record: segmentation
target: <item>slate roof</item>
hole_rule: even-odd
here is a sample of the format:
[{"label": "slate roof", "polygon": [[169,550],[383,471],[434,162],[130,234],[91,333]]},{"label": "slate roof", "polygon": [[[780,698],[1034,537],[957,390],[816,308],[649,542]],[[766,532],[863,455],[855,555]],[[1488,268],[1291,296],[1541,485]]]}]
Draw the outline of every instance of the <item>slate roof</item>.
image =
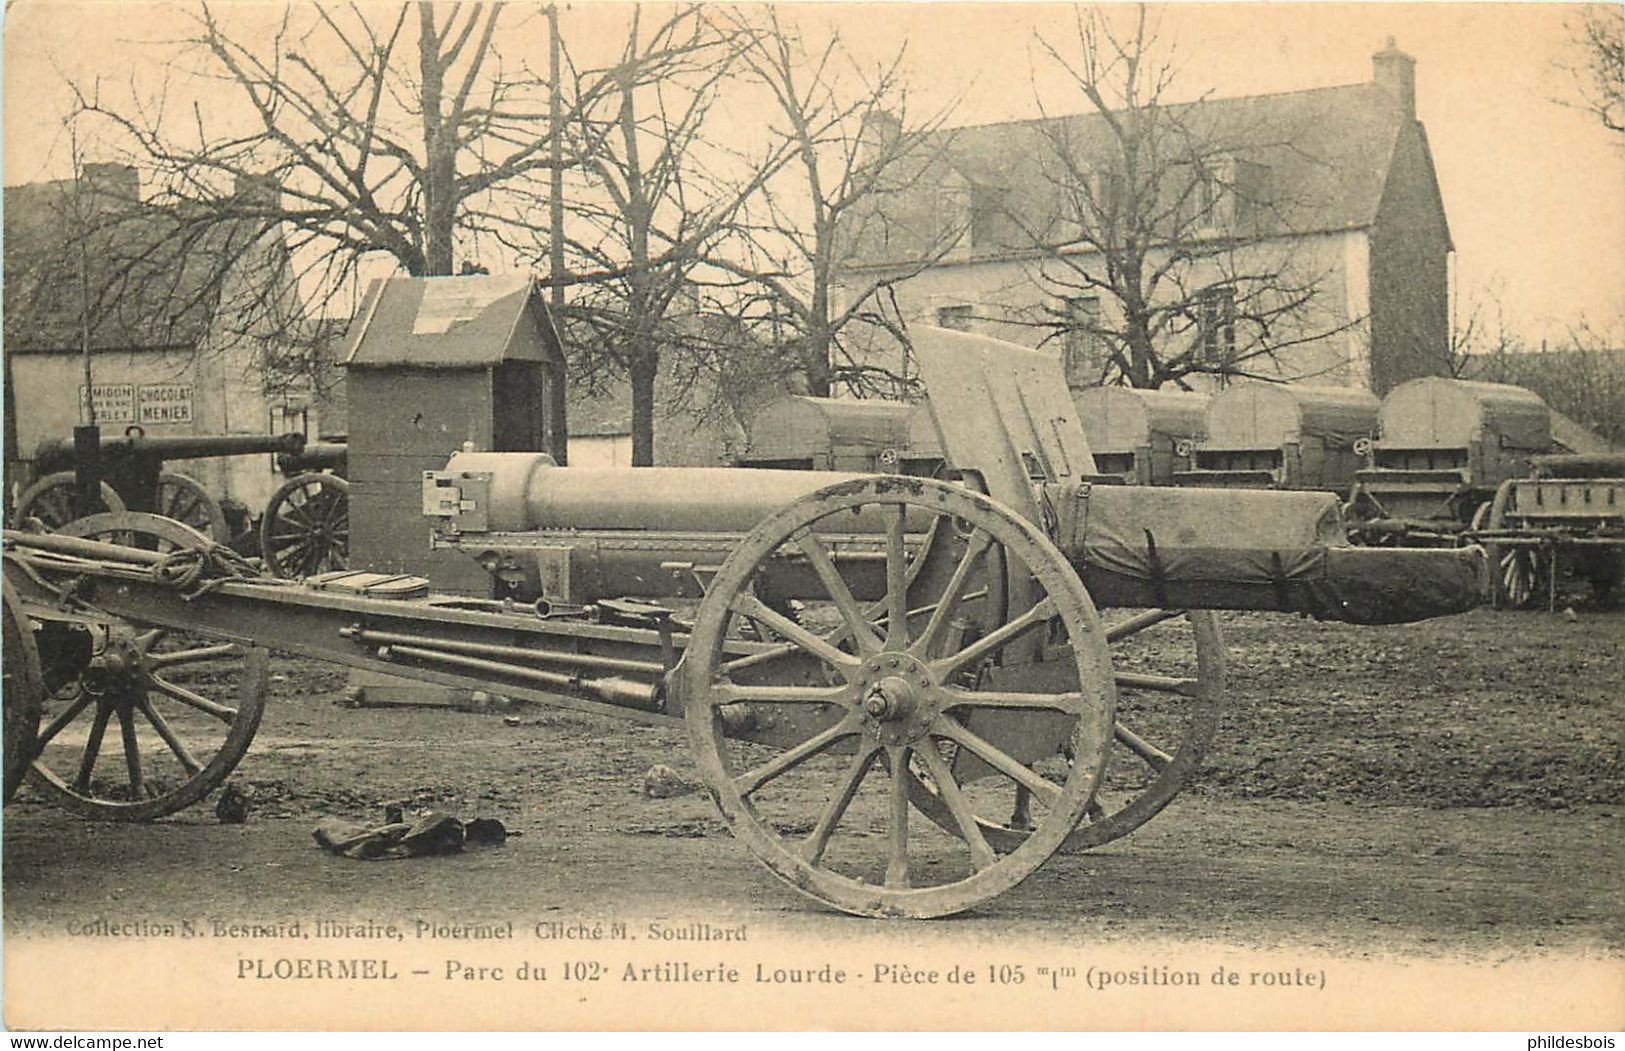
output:
[{"label": "slate roof", "polygon": [[80,349],[85,300],[81,280],[81,251],[73,230],[84,230],[92,350],[195,347],[205,337],[219,303],[221,261],[238,258],[258,237],[259,225],[246,222],[216,224],[204,232],[187,223],[177,207],[149,205],[136,200],[135,171],[114,165],[90,165],[86,173],[108,177],[105,184],[87,176],[80,221],[74,219],[71,181],[35,183],[4,188],[4,345],[8,354]]},{"label": "slate roof", "polygon": [[351,327],[344,365],[351,367],[438,367],[471,368],[493,365],[506,360],[555,360],[560,352],[550,312],[533,279],[527,273],[423,278],[397,277],[373,281]]},{"label": "slate roof", "polygon": [[[1304,233],[1365,228],[1375,222],[1399,134],[1408,128],[1422,135],[1421,125],[1407,118],[1392,95],[1375,81],[1357,84],[1233,98],[1217,98],[1171,108],[1176,118],[1195,125],[1203,143],[1222,146],[1225,153],[1254,165],[1262,184],[1252,191],[1279,211],[1282,232]],[[1088,168],[1107,169],[1115,147],[1105,118],[1097,112],[942,129],[922,146],[923,153],[942,153],[941,171],[927,175],[879,207],[900,218],[900,225],[929,227],[936,189],[955,171],[972,187],[1003,190],[1005,208],[1031,216],[1054,212],[1053,141],[1058,135],[1071,145],[1076,157]],[[907,251],[898,252],[894,226],[891,251],[880,251],[873,243],[858,245],[859,266],[908,259]]]}]

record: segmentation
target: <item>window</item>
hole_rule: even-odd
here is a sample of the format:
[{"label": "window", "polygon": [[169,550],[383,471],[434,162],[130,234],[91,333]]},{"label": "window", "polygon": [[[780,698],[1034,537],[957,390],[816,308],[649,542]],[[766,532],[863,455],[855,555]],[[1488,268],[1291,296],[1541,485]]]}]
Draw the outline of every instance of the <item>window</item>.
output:
[{"label": "window", "polygon": [[974,317],[972,306],[967,304],[956,305],[939,307],[936,312],[936,322],[939,327],[959,331],[970,331]]},{"label": "window", "polygon": [[1187,190],[1180,212],[1182,226],[1187,234],[1208,235],[1232,229],[1235,212],[1235,162],[1227,156],[1215,156],[1191,163],[1189,182],[1184,184]]},{"label": "window", "polygon": [[1092,386],[1099,383],[1104,365],[1104,357],[1100,326],[1100,297],[1068,297],[1064,302],[1066,325],[1063,344],[1063,366],[1069,388]]},{"label": "window", "polygon": [[1233,161],[1234,175],[1230,195],[1233,227],[1238,231],[1259,232],[1264,225],[1269,213],[1268,184],[1269,169],[1262,164],[1237,159]]},{"label": "window", "polygon": [[969,244],[971,249],[979,252],[993,250],[1002,247],[1003,191],[992,188],[979,187],[970,194],[969,232]]},{"label": "window", "polygon": [[1198,343],[1196,359],[1199,363],[1211,365],[1224,365],[1234,357],[1236,310],[1233,290],[1228,288],[1213,288],[1202,292],[1198,302]]},{"label": "window", "polygon": [[961,257],[970,250],[972,239],[973,213],[971,189],[961,180],[955,180],[939,188],[936,201],[937,246],[943,249],[946,258]]}]

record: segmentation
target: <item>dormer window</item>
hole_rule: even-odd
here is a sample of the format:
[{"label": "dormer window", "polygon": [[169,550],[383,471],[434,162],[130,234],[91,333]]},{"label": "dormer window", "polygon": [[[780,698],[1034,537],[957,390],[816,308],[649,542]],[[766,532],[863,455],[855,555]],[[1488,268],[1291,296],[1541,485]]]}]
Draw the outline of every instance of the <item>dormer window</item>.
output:
[{"label": "dormer window", "polygon": [[1190,165],[1190,180],[1186,185],[1183,213],[1188,219],[1182,225],[1186,233],[1209,236],[1232,232],[1236,216],[1236,180],[1237,165],[1233,158],[1221,155],[1203,159]]},{"label": "dormer window", "polygon": [[936,205],[937,245],[947,259],[961,258],[968,254],[972,244],[973,194],[971,186],[955,172],[938,187]]}]

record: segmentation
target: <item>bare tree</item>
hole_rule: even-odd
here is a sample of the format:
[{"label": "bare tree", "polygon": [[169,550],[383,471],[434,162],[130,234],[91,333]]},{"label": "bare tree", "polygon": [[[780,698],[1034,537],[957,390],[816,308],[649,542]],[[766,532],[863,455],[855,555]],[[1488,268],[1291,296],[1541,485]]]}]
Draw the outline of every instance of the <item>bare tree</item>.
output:
[{"label": "bare tree", "polygon": [[1617,448],[1625,448],[1625,350],[1604,330],[1584,320],[1570,326],[1566,338],[1553,347],[1543,341],[1537,350],[1504,335],[1485,346],[1469,358],[1462,374],[1465,378],[1522,386],[1540,395],[1548,405]]},{"label": "bare tree", "polygon": [[628,71],[606,94],[604,109],[581,106],[569,128],[582,159],[566,244],[575,260],[577,293],[568,310],[575,332],[585,334],[577,362],[589,383],[597,372],[628,379],[631,391],[632,464],[642,467],[654,463],[653,427],[656,387],[663,356],[711,354],[730,330],[708,320],[724,311],[729,285],[738,283],[712,264],[719,246],[731,232],[742,207],[781,166],[786,152],[775,145],[762,156],[743,157],[722,148],[707,135],[712,110],[750,41],[746,30],[710,17],[701,7],[688,7],[655,30],[663,48],[681,56],[655,84],[633,74],[650,38],[641,6],[629,11],[620,69]]},{"label": "bare tree", "polygon": [[[160,236],[149,236],[148,257],[186,258],[225,229],[252,242],[270,236],[284,243],[284,274],[260,274],[240,315],[262,327],[274,300],[286,306],[286,289],[298,288],[306,313],[346,312],[364,261],[384,257],[412,276],[449,275],[515,226],[534,223],[533,205],[549,168],[581,164],[580,152],[560,154],[553,141],[560,128],[623,87],[656,82],[684,57],[666,49],[671,34],[651,33],[656,44],[600,69],[577,71],[571,98],[556,117],[549,112],[549,79],[501,47],[516,25],[541,16],[521,9],[516,19],[502,3],[449,4],[419,2],[391,7],[290,5],[263,25],[250,20],[264,12],[200,6],[183,52],[197,57],[194,75],[218,89],[208,105],[175,106],[168,80],[154,92],[134,82],[116,95],[100,82],[76,85],[76,119],[108,122],[149,185],[141,211],[165,210],[169,218]],[[594,144],[571,140],[579,150]]]},{"label": "bare tree", "polygon": [[1625,12],[1616,4],[1595,4],[1582,7],[1569,25],[1578,57],[1566,67],[1574,79],[1582,100],[1581,106],[1596,116],[1606,129],[1625,135]]},{"label": "bare tree", "polygon": [[850,325],[878,326],[901,338],[905,335],[885,306],[885,291],[941,259],[960,233],[941,228],[935,241],[910,266],[852,280],[846,266],[870,234],[866,227],[888,221],[883,211],[869,207],[877,194],[907,190],[921,180],[952,143],[952,135],[940,134],[948,108],[920,120],[909,119],[907,91],[901,76],[903,49],[873,72],[859,68],[836,33],[811,48],[803,35],[783,25],[775,8],[766,9],[743,57],[753,80],[770,91],[778,114],[770,131],[790,154],[784,180],[768,181],[751,204],[747,249],[738,260],[723,259],[719,264],[748,281],[758,292],[743,302],[748,316],[776,347],[784,370],[800,378],[809,394],[827,397],[837,386],[862,393],[875,387],[874,360],[847,352],[841,336]]},{"label": "bare tree", "polygon": [[[1080,99],[1088,109],[1083,117],[1049,117],[1039,122],[1049,206],[1039,213],[1013,208],[1004,212],[1040,256],[1035,276],[1064,306],[1042,308],[1025,320],[1057,339],[1083,339],[1096,345],[1096,375],[1076,379],[1153,388],[1204,373],[1238,376],[1279,369],[1282,351],[1347,330],[1360,320],[1318,310],[1322,274],[1277,236],[1297,202],[1262,178],[1247,158],[1262,150],[1292,150],[1292,129],[1256,125],[1204,97],[1184,104],[1171,102],[1178,69],[1143,6],[1123,32],[1096,9],[1074,9],[1073,30],[1065,44],[1039,38],[1038,49],[1065,77],[1069,102]],[[1096,309],[1103,300],[1116,309]]]}]

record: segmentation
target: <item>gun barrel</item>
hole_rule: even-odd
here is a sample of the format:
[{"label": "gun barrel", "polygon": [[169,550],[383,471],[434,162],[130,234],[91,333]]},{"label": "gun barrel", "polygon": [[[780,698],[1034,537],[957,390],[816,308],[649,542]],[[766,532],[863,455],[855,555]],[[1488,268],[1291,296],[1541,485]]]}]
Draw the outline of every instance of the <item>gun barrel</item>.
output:
[{"label": "gun barrel", "polygon": [[302,451],[278,453],[277,462],[278,471],[291,475],[310,471],[329,470],[344,470],[347,465],[347,444],[340,442],[318,442],[305,445]]},{"label": "gun barrel", "polygon": [[[177,435],[153,436],[141,435],[103,436],[100,442],[100,455],[105,459],[144,457],[160,461],[254,454],[298,454],[305,449],[305,436],[297,432],[278,434]],[[52,439],[41,443],[35,455],[36,466],[41,472],[68,469],[76,463],[72,441]]]}]

